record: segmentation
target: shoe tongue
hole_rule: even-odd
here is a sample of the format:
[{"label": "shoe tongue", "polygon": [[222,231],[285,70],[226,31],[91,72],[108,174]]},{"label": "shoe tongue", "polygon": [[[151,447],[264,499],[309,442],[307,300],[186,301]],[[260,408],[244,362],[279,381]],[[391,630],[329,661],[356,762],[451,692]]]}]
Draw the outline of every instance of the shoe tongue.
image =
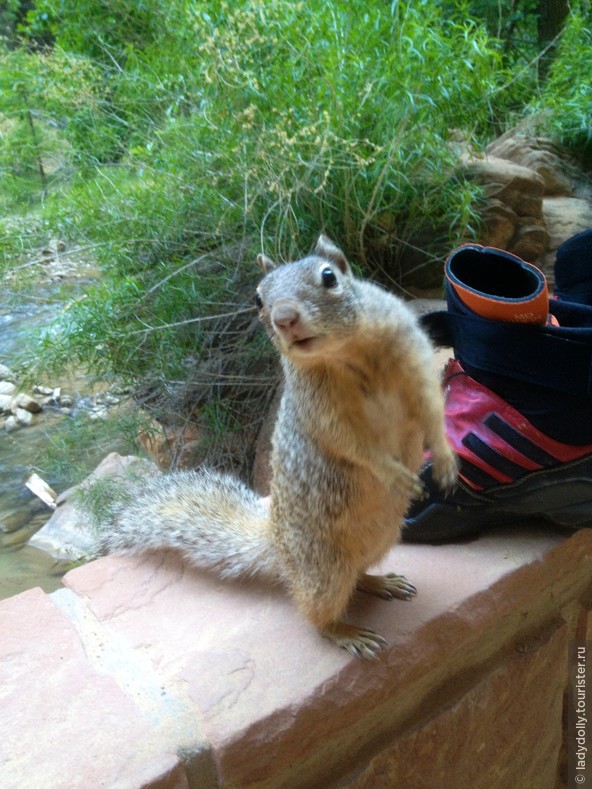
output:
[{"label": "shoe tongue", "polygon": [[516,256],[498,249],[473,245],[465,245],[451,253],[446,262],[445,269],[447,281],[464,305],[483,318],[498,321],[542,325],[546,325],[549,314],[549,299],[546,278],[541,270]]}]

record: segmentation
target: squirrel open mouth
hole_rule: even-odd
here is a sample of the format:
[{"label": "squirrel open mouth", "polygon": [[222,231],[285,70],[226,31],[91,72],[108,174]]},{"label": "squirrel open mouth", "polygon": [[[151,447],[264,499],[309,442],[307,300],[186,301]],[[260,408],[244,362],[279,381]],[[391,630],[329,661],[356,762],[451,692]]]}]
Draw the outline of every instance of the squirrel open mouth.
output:
[{"label": "squirrel open mouth", "polygon": [[296,340],[292,342],[291,348],[296,348],[303,351],[307,351],[311,349],[317,338],[316,336],[311,336]]}]

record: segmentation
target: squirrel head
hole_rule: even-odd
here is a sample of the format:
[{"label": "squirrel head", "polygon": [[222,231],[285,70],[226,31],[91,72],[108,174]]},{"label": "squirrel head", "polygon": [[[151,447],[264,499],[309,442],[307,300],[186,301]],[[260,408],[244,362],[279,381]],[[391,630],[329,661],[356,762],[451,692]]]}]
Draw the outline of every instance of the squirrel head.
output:
[{"label": "squirrel head", "polygon": [[[342,250],[330,239],[324,234],[320,234],[314,249],[314,254],[319,257],[334,263],[343,274],[353,276],[350,266]],[[269,273],[277,267],[273,260],[263,254],[259,254],[257,258],[258,264],[265,274]]]},{"label": "squirrel head", "polygon": [[259,316],[273,342],[283,355],[295,363],[313,362],[329,357],[332,348],[342,345],[356,325],[357,317],[357,297],[354,277],[343,252],[327,236],[321,235],[312,254],[298,261],[278,266],[266,256],[258,255],[258,262],[267,274],[259,285],[255,299],[259,312]]}]

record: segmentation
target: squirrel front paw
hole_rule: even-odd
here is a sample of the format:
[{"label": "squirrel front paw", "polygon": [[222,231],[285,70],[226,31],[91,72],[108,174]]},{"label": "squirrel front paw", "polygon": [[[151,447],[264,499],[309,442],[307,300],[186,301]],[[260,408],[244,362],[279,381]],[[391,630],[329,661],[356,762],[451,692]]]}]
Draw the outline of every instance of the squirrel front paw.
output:
[{"label": "squirrel front paw", "polygon": [[395,573],[388,573],[384,575],[375,575],[363,574],[358,581],[357,586],[358,590],[389,600],[395,599],[410,600],[416,595],[417,591],[416,587],[403,576]]},{"label": "squirrel front paw", "polygon": [[432,477],[444,494],[448,494],[452,493],[456,487],[459,467],[459,463],[455,454],[447,447],[445,452],[438,454],[432,453]]},{"label": "squirrel front paw", "polygon": [[422,481],[419,476],[411,471],[402,464],[398,459],[394,459],[394,478],[391,479],[391,487],[403,495],[410,499],[421,499],[425,494],[425,489]]}]

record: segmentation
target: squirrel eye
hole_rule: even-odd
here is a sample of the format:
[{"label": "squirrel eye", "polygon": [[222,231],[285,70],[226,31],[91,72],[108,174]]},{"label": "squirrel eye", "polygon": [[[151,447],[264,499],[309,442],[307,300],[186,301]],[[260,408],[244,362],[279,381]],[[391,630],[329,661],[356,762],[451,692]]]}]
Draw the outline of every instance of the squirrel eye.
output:
[{"label": "squirrel eye", "polygon": [[327,266],[321,270],[321,279],[322,283],[325,288],[334,288],[337,284],[337,278],[334,272],[331,268]]},{"label": "squirrel eye", "polygon": [[259,310],[263,309],[263,302],[258,292],[257,291],[254,297],[254,302],[256,306]]}]

